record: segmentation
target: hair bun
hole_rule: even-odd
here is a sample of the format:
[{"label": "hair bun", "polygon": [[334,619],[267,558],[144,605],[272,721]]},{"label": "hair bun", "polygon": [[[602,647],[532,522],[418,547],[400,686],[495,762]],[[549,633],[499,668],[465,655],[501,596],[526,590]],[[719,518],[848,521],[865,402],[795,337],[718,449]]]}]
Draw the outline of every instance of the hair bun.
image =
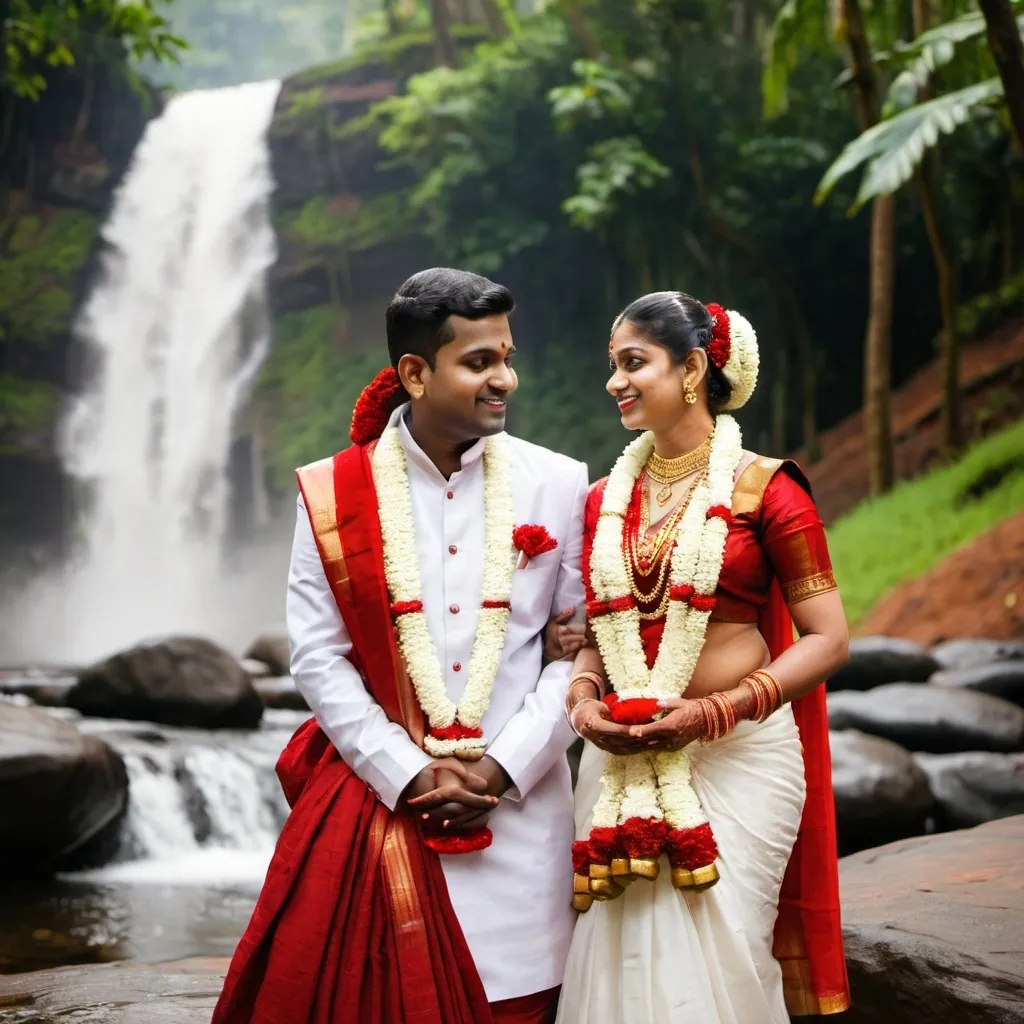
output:
[{"label": "hair bun", "polygon": [[757,382],[759,366],[759,352],[756,333],[748,320],[738,312],[727,310],[715,303],[709,303],[706,307],[715,322],[711,338],[706,348],[710,362],[720,370],[732,391],[721,411],[735,411],[744,406],[752,395]]}]

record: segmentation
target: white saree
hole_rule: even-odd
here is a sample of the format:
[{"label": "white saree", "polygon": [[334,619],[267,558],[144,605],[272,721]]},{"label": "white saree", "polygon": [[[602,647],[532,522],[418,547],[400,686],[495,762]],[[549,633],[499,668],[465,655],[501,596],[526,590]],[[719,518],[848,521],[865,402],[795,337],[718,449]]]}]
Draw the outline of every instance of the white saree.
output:
[{"label": "white saree", "polygon": [[[786,705],[764,723],[741,722],[731,734],[714,744],[692,746],[693,784],[710,821],[719,849],[720,882],[706,892],[683,895],[673,888],[665,862],[657,882],[635,881],[618,900],[595,904],[578,918],[573,935],[556,1024],[788,1024],[780,967],[771,952],[781,884],[800,824],[805,791],[802,749],[790,706]],[[581,761],[575,806],[576,838],[587,838],[607,754],[587,742]]]}]

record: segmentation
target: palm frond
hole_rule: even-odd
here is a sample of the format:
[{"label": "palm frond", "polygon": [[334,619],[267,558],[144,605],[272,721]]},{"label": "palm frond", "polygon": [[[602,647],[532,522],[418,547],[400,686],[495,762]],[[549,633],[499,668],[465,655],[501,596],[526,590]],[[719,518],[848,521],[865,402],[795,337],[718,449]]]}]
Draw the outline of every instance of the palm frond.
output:
[{"label": "palm frond", "polygon": [[1000,78],[996,77],[915,106],[877,124],[849,143],[824,175],[815,195],[815,203],[821,203],[840,179],[864,165],[868,165],[851,213],[874,197],[895,192],[912,177],[925,152],[936,143],[941,134],[950,134],[988,104],[1004,96]]},{"label": "palm frond", "polygon": [[[911,75],[918,86],[925,86],[934,72],[952,62],[960,44],[973,40],[980,40],[986,33],[986,23],[980,11],[972,11],[952,20],[928,29],[910,43],[898,48],[898,56],[910,61],[905,70]],[[1019,30],[1024,37],[1024,15],[1017,19]]]}]

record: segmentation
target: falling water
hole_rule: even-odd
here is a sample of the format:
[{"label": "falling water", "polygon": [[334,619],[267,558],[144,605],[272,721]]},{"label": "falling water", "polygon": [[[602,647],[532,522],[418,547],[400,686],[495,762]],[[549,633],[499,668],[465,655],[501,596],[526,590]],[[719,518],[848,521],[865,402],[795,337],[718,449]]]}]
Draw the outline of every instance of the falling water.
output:
[{"label": "falling water", "polygon": [[228,463],[234,427],[269,345],[264,279],[277,254],[268,208],[273,185],[266,134],[279,89],[278,81],[180,95],[148,126],[102,233],[106,246],[100,277],[81,314],[77,329],[95,358],[95,372],[63,423],[62,452],[67,468],[89,499],[79,528],[84,540],[81,561],[61,583],[63,604],[61,656],[77,659],[99,656],[149,635],[191,631],[217,637],[219,621],[242,595],[225,577],[221,558],[230,529]]}]

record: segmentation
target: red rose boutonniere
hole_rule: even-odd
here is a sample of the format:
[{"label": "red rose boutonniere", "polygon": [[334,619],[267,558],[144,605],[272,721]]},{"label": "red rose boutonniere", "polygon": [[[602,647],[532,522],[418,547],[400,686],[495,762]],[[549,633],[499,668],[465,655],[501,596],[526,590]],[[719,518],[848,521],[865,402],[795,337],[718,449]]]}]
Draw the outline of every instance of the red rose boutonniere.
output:
[{"label": "red rose boutonniere", "polygon": [[535,524],[525,524],[516,527],[513,532],[513,545],[520,552],[517,564],[517,569],[525,568],[531,558],[555,550],[558,546],[557,542],[550,534],[544,526]]}]

